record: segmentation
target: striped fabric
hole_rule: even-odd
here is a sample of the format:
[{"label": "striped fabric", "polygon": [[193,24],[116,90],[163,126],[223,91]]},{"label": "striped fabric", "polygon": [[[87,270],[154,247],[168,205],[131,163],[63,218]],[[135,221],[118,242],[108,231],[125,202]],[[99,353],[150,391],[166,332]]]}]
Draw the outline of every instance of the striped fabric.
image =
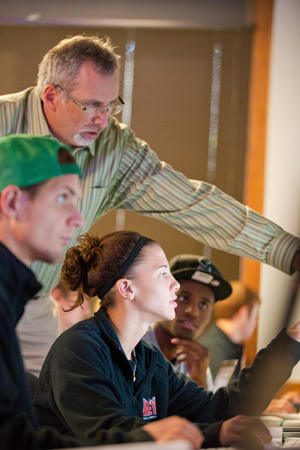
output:
[{"label": "striped fabric", "polygon": [[[212,185],[204,182],[189,180],[182,174],[174,171],[170,165],[160,161],[155,153],[148,147],[147,143],[135,137],[132,131],[112,117],[107,127],[90,147],[78,148],[74,149],[74,155],[84,174],[82,199],[80,203],[80,210],[86,221],[84,228],[77,231],[69,246],[75,245],[77,236],[89,229],[94,222],[108,211],[116,208],[136,211],[149,217],[157,218],[191,236],[213,247],[270,264],[286,273],[290,273],[291,263],[295,252],[300,246],[299,239],[285,232],[278,226],[249,208],[244,206]],[[39,135],[51,135],[43,114],[41,102],[34,87],[21,92],[0,97],[0,135],[25,133]],[[50,266],[44,263],[33,263],[33,269],[44,286],[42,293],[48,293],[59,277],[60,265]]]}]

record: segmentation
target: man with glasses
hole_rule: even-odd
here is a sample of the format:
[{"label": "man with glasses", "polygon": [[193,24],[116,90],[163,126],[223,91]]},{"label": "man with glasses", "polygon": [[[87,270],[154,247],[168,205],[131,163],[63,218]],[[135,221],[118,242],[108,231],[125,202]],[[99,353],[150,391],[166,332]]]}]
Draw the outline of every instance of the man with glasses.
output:
[{"label": "man with glasses", "polygon": [[[100,217],[113,208],[134,210],[151,217],[158,218],[208,245],[269,264],[287,273],[300,269],[299,239],[285,232],[281,228],[207,183],[189,180],[182,174],[174,171],[168,164],[161,162],[145,142],[137,138],[130,129],[116,120],[114,115],[121,110],[123,103],[119,96],[119,56],[115,54],[109,40],[104,41],[97,38],[79,35],[62,41],[45,55],[39,69],[37,86],[18,93],[0,97],[0,135],[26,133],[42,136],[49,135],[70,146],[77,163],[83,170],[83,194],[80,209],[86,221],[84,229],[76,233],[70,245],[75,245],[78,234],[86,230]],[[33,311],[29,302],[25,317],[18,330],[27,366],[38,373],[45,355],[58,332],[58,319],[52,317],[49,293],[58,280],[60,266],[50,267],[38,262],[33,268],[44,285],[42,294]],[[33,317],[38,303],[41,308],[36,321]],[[41,319],[47,312],[46,324]],[[57,325],[51,324],[52,319]]]}]

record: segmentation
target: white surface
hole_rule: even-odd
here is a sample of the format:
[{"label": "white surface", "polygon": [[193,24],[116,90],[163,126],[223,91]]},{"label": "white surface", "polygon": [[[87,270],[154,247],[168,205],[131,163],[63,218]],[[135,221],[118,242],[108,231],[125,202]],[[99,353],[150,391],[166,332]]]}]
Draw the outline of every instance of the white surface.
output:
[{"label": "white surface", "polygon": [[[264,205],[264,214],[290,232],[299,236],[300,230],[300,178],[299,174],[300,164],[300,85],[299,77],[300,71],[300,54],[299,50],[300,36],[300,0],[275,0],[272,34],[268,116]],[[260,313],[258,337],[258,349],[264,347],[279,331],[285,310],[285,304],[290,291],[291,281],[290,277],[268,266],[261,265],[261,285],[260,294],[262,301]],[[292,374],[291,380],[300,381],[300,368],[298,363]],[[292,323],[300,319],[300,301],[298,300],[297,310],[293,318]]]},{"label": "white surface", "polygon": [[268,414],[263,414],[263,416],[279,417],[279,418],[292,420],[296,420],[300,421],[300,413],[291,414],[287,413],[266,413]]},{"label": "white surface", "polygon": [[[152,441],[150,442],[131,443],[125,444],[117,444],[113,445],[81,447],[77,450],[192,450],[192,446],[188,442],[184,440],[175,440],[177,441],[172,441],[161,443],[157,443]],[[71,450],[70,448],[65,450]]]}]

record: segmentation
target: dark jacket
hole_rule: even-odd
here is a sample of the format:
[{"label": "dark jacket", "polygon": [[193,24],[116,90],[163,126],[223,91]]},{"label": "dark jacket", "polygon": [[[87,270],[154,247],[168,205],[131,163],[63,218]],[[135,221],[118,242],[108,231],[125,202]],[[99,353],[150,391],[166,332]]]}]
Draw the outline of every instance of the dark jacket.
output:
[{"label": "dark jacket", "polygon": [[102,428],[106,429],[117,426],[127,431],[135,430],[148,422],[174,415],[182,416],[198,424],[204,433],[206,439],[203,446],[220,446],[219,431],[222,421],[238,414],[260,415],[281,386],[291,374],[292,369],[299,359],[300,351],[300,344],[291,338],[283,330],[279,335],[266,349],[260,351],[251,367],[242,371],[239,381],[231,383],[228,388],[221,388],[214,394],[201,387],[184,375],[176,372],[158,349],[151,344],[141,340],[136,347],[137,368],[135,383],[131,365],[127,359],[112,325],[101,308],[92,318],[77,324],[62,334],[53,345],[46,359],[40,375],[35,397],[38,417],[41,423],[49,422],[60,430],[81,437],[95,437]]},{"label": "dark jacket", "polygon": [[58,432],[49,428],[38,431],[36,418],[32,403],[31,396],[25,375],[23,363],[15,330],[15,326],[23,313],[25,304],[38,292],[41,286],[37,281],[31,270],[18,260],[4,245],[0,243],[0,446],[1,450],[31,450],[76,447],[87,445],[106,444],[139,440],[151,440],[149,434],[141,430],[137,433],[129,435],[122,430],[107,431],[103,430],[98,434],[99,442],[84,439],[80,440],[70,437],[60,436]]}]

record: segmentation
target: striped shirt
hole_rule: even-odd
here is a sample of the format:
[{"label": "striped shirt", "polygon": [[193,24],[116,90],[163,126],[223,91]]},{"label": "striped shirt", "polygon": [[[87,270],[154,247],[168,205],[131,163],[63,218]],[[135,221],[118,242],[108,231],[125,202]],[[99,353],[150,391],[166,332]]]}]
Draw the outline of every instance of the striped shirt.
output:
[{"label": "striped shirt", "polygon": [[[68,247],[74,246],[79,235],[88,230],[96,220],[110,210],[115,209],[133,210],[146,216],[159,219],[198,240],[208,245],[222,250],[269,264],[286,273],[291,273],[291,263],[296,250],[300,248],[300,239],[284,231],[278,226],[208,183],[188,179],[182,174],[173,170],[171,166],[159,160],[157,156],[144,141],[138,139],[128,127],[111,117],[107,127],[91,145],[73,150],[76,161],[83,171],[84,176],[82,188],[83,193],[79,208],[86,222],[84,228],[78,229]],[[35,88],[29,88],[21,93],[0,96],[0,135],[23,133],[37,135],[51,135],[43,111],[41,101]],[[48,293],[58,280],[61,264],[53,265],[37,262],[32,267],[38,278],[44,287],[42,293]]]}]

